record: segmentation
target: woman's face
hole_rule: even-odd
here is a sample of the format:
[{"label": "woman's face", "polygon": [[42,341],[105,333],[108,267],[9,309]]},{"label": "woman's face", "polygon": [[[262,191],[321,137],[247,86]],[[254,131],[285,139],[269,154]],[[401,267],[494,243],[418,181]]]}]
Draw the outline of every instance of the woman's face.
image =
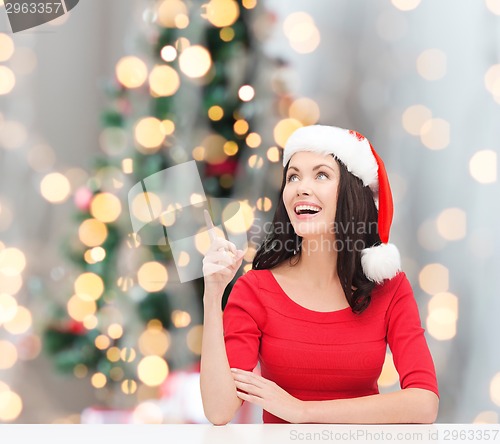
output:
[{"label": "woman's face", "polygon": [[329,238],[334,238],[334,225],[337,202],[337,194],[340,176],[339,166],[333,156],[304,151],[295,153],[291,158],[286,175],[286,184],[283,191],[283,201],[294,230],[298,236],[307,238],[312,236],[325,235]]}]

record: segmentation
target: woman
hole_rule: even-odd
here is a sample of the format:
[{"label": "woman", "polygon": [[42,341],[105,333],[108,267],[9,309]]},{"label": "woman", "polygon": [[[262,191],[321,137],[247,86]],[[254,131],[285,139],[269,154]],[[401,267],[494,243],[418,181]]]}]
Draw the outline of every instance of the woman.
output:
[{"label": "woman", "polygon": [[[391,192],[383,163],[366,138],[358,133],[334,127],[316,125],[300,128],[292,134],[284,149],[284,169],[283,182],[271,232],[255,256],[252,269],[236,281],[223,314],[221,310],[221,295],[241,264],[243,253],[225,239],[212,237],[212,244],[204,259],[205,290],[204,299],[204,326],[201,365],[201,391],[206,416],[213,424],[225,424],[231,420],[244,400],[263,407],[263,423],[433,423],[437,416],[439,396],[434,366],[424,335],[412,289],[404,273],[400,271],[398,249],[387,242],[393,213]],[[377,384],[388,345],[391,349],[395,365],[400,377],[401,391],[379,395]],[[252,372],[259,362],[262,376]]]}]

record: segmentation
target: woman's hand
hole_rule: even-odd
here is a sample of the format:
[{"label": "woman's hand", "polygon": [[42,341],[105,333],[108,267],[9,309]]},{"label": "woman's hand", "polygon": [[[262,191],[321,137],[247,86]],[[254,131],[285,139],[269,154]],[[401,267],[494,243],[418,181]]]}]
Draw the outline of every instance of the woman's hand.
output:
[{"label": "woman's hand", "polygon": [[291,423],[299,423],[303,422],[305,404],[304,402],[292,396],[280,387],[274,382],[252,372],[245,371],[240,369],[231,369],[237,390],[237,396],[241,399],[255,404],[272,414],[282,419]]},{"label": "woman's hand", "polygon": [[224,238],[216,236],[215,232],[215,228],[207,210],[204,210],[205,219],[211,242],[211,244],[203,260],[203,272],[205,287],[205,295],[213,295],[222,297],[224,290],[234,277],[242,262],[244,254],[243,250],[237,250],[235,245]]}]

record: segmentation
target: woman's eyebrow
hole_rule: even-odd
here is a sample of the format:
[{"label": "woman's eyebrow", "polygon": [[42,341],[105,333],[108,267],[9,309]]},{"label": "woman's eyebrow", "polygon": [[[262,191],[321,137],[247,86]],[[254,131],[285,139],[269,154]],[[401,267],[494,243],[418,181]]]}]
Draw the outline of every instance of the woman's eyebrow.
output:
[{"label": "woman's eyebrow", "polygon": [[[334,170],[331,166],[324,164],[320,164],[312,168],[313,172],[314,171],[322,167],[326,167],[331,169],[333,172]],[[300,171],[297,167],[293,166],[291,166],[287,169],[293,169],[297,171]]]}]

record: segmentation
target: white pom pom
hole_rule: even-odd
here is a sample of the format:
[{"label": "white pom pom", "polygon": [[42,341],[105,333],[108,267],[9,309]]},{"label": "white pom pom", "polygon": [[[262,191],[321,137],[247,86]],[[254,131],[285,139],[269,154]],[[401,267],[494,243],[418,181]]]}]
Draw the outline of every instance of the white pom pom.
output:
[{"label": "white pom pom", "polygon": [[379,284],[383,282],[383,280],[393,278],[401,268],[400,254],[396,246],[392,244],[383,244],[362,250],[361,255],[361,262],[364,273],[368,279]]}]

